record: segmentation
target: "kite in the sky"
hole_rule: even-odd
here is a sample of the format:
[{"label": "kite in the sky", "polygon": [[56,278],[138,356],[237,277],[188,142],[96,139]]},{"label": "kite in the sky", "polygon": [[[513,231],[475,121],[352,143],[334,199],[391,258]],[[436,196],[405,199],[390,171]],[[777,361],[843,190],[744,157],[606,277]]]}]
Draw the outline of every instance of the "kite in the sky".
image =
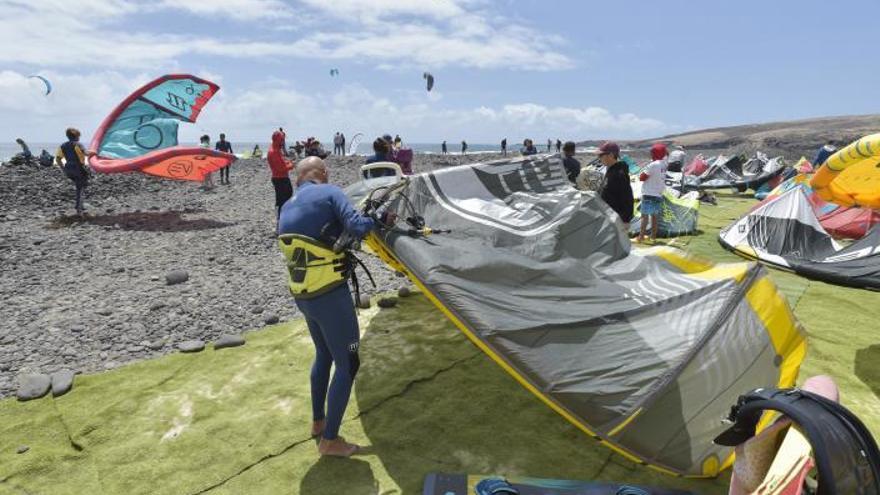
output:
[{"label": "kite in the sky", "polygon": [[330,76],[333,77],[338,76],[339,74],[339,70],[337,69],[331,69],[330,72]]},{"label": "kite in the sky", "polygon": [[434,77],[431,73],[425,72],[424,74],[423,72],[423,77],[426,81],[426,88],[429,93],[432,89],[434,85]]},{"label": "kite in the sky", "polygon": [[29,78],[33,78],[41,80],[44,83],[45,87],[45,95],[48,96],[52,91],[52,86],[48,79],[42,76],[38,75],[31,75],[27,77]]},{"label": "kite in the sky", "polygon": [[89,149],[96,154],[89,158],[90,167],[100,173],[113,173],[139,171],[160,177],[179,180],[203,181],[206,175],[228,165],[236,159],[234,155],[196,146],[181,146],[178,142],[178,125],[180,121],[194,123],[202,109],[219,89],[215,83],[190,75],[178,74],[163,76],[145,85],[130,95],[107,116],[95,133]]}]

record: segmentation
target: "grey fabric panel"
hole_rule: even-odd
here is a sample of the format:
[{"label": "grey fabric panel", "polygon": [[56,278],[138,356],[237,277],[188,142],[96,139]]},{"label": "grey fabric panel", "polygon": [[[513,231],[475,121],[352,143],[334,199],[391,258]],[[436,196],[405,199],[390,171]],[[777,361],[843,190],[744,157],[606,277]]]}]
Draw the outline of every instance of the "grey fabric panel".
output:
[{"label": "grey fabric panel", "polygon": [[723,246],[736,252],[744,244],[754,250],[759,260],[778,266],[791,269],[800,275],[846,286],[880,289],[880,227],[875,225],[864,237],[846,246],[839,245],[824,229],[816,216],[803,187],[795,187],[746,215],[720,232],[719,239]]},{"label": "grey fabric panel", "polygon": [[780,377],[774,349],[762,324],[745,299],[735,299],[736,303],[732,312],[719,320],[720,326],[699,349],[675,378],[674,384],[662,394],[654,397],[639,416],[626,427],[617,439],[621,444],[638,452],[653,452],[649,459],[673,466],[691,465],[700,466],[707,457],[712,456],[722,460],[730,454],[730,449],[713,445],[711,440],[727,427],[721,422],[743,391],[761,387],[776,386]]},{"label": "grey fabric panel", "polygon": [[[599,197],[573,189],[563,179],[561,161],[550,156],[459,167],[412,177],[405,191],[412,204],[398,200],[395,206],[402,219],[417,211],[431,228],[452,229],[452,233],[415,238],[389,231],[381,235],[394,254],[465,326],[537,388],[603,436],[641,407],[647,407],[617,441],[642,458],[683,473],[702,474],[699,463],[705,453],[721,452],[709,443],[705,419],[698,412],[730,407],[731,402],[716,402],[709,390],[743,373],[744,359],[725,361],[722,354],[712,354],[719,362],[706,358],[701,365],[717,367],[717,372],[690,373],[686,381],[676,380],[676,373],[689,368],[695,347],[716,329],[724,308],[744,304],[732,278],[712,281],[686,275],[658,257],[632,254],[623,226]],[[738,393],[765,383],[763,379],[742,385]],[[718,331],[735,333],[740,331],[732,322]],[[693,427],[686,423],[692,415],[701,422]],[[713,340],[707,347],[717,351]]]}]

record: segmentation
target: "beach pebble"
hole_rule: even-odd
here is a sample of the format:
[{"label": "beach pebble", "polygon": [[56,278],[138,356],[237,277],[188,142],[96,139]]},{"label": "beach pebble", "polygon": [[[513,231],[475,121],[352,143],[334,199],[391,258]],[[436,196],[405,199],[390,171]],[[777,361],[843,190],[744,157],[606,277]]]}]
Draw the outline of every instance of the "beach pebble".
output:
[{"label": "beach pebble", "polygon": [[259,306],[256,306],[251,309],[251,313],[256,314],[260,314],[264,311],[263,307]]},{"label": "beach pebble", "polygon": [[156,351],[160,350],[165,347],[165,341],[163,340],[156,340],[146,345],[146,347],[150,349],[151,350]]},{"label": "beach pebble", "polygon": [[223,335],[217,339],[214,344],[214,348],[215,350],[224,348],[241,346],[245,344],[245,340],[242,336],[238,335]]},{"label": "beach pebble", "polygon": [[174,270],[169,272],[165,275],[166,285],[173,285],[180,284],[185,282],[189,280],[189,275],[187,271],[181,270]]},{"label": "beach pebble", "polygon": [[19,454],[23,454],[29,451],[29,446],[25,445],[21,445],[23,446],[19,446],[16,451],[18,455]]},{"label": "beach pebble", "polygon": [[405,286],[398,288],[398,296],[401,297],[406,297],[411,296],[412,292],[410,288],[406,286]]},{"label": "beach pebble", "polygon": [[377,300],[377,305],[381,308],[391,308],[396,306],[398,302],[398,297],[383,297]]},{"label": "beach pebble", "polygon": [[205,346],[205,342],[200,340],[188,340],[178,344],[178,348],[181,352],[188,353],[195,352],[199,352],[203,350]]},{"label": "beach pebble", "polygon": [[277,324],[280,320],[279,316],[275,313],[269,313],[265,315],[264,316],[263,320],[266,325],[270,325]]},{"label": "beach pebble", "polygon": [[163,302],[159,301],[152,302],[149,308],[150,311],[155,311],[161,309],[167,305]]},{"label": "beach pebble", "polygon": [[369,296],[365,294],[361,294],[359,299],[358,302],[358,307],[362,309],[366,309],[370,308],[371,304],[371,301]]},{"label": "beach pebble", "polygon": [[51,384],[51,379],[48,375],[42,374],[26,374],[19,377],[19,387],[17,393],[17,398],[21,401],[31,400],[40,398],[46,395],[49,391]]},{"label": "beach pebble", "polygon": [[85,327],[86,326],[77,324],[78,325],[73,325],[70,327],[70,331],[74,333],[80,333],[84,331],[85,331]]},{"label": "beach pebble", "polygon": [[75,373],[71,370],[65,369],[56,372],[51,375],[51,389],[53,397],[60,397],[72,389]]}]

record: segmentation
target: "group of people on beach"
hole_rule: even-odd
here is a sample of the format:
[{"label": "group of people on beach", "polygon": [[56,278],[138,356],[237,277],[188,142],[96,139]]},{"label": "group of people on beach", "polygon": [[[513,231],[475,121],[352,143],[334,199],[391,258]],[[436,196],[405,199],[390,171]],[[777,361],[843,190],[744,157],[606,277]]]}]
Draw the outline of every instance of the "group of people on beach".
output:
[{"label": "group of people on beach", "polygon": [[[520,150],[521,154],[525,156],[538,154],[538,150],[532,139],[525,139],[522,147]],[[506,137],[501,140],[500,147],[501,153],[503,156],[507,156],[508,150],[508,141]],[[441,155],[448,155],[449,153],[448,145],[445,139],[441,144]],[[467,154],[468,144],[465,140],[461,140],[461,155]],[[563,143],[558,137],[555,143],[557,153],[562,152]],[[547,151],[548,153],[552,151],[553,142],[548,138],[547,145]]]},{"label": "group of people on beach", "polygon": [[346,156],[346,149],[345,147],[346,143],[346,139],[344,133],[337,132],[333,139],[334,146],[334,150],[333,154],[337,155]]}]

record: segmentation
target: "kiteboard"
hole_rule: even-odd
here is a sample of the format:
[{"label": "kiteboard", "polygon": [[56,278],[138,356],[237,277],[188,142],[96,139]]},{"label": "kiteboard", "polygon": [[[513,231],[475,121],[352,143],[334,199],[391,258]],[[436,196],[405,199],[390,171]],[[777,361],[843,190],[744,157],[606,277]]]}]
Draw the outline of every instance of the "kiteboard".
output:
[{"label": "kiteboard", "polygon": [[[485,495],[554,495],[693,495],[692,492],[634,485],[612,483],[518,477],[505,478],[496,476],[432,473],[426,476],[422,495]],[[504,482],[516,491],[505,491]]]}]

